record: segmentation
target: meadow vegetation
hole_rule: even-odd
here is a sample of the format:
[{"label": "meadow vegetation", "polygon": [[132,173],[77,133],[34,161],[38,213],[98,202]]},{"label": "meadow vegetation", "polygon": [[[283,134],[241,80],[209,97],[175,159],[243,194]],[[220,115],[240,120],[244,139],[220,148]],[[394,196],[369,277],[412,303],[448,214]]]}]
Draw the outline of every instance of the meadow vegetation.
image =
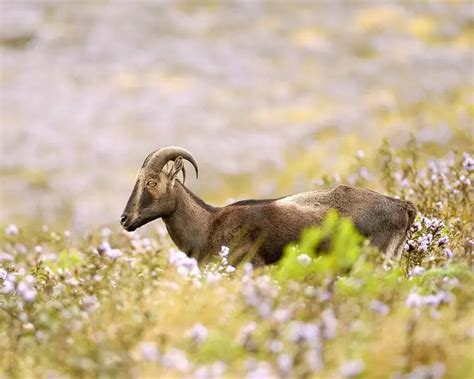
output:
[{"label": "meadow vegetation", "polygon": [[[474,307],[473,285],[472,190],[474,159],[468,152],[451,152],[439,158],[429,157],[412,139],[405,149],[393,150],[388,143],[383,144],[371,162],[359,151],[350,176],[340,180],[370,187],[375,182],[391,193],[414,201],[420,210],[401,257],[388,257],[371,247],[355,230],[350,222],[331,212],[321,227],[304,231],[300,241],[286,247],[283,260],[273,266],[255,269],[250,263],[234,268],[228,262],[229,251],[225,246],[211,264],[199,268],[195,260],[176,250],[165,233],[159,230],[143,238],[137,233],[114,232],[106,228],[81,236],[44,227],[40,230],[23,230],[14,225],[6,226],[2,238],[0,258],[0,368],[7,377],[192,378],[323,378],[331,377],[468,378],[473,376],[474,328],[472,322]],[[317,248],[323,237],[331,240],[329,251],[320,252]]]},{"label": "meadow vegetation", "polygon": [[[473,5],[468,1],[145,1],[139,2],[91,1],[2,1],[0,27],[0,93],[0,378],[135,378],[244,379],[391,378],[395,379],[474,378],[473,146],[474,94]],[[225,246],[211,264],[201,267],[175,248],[159,220],[129,234],[120,229],[118,222],[140,164],[148,152],[167,145],[180,145],[192,151],[200,166],[200,178],[186,183],[192,191],[216,206],[247,198],[270,198],[343,183],[360,186],[412,201],[419,210],[401,257],[389,257],[371,247],[347,221],[331,213],[321,227],[305,231],[298,242],[288,246],[280,263],[262,268],[229,265],[229,251]],[[317,248],[324,237],[333,241],[324,253]]]}]

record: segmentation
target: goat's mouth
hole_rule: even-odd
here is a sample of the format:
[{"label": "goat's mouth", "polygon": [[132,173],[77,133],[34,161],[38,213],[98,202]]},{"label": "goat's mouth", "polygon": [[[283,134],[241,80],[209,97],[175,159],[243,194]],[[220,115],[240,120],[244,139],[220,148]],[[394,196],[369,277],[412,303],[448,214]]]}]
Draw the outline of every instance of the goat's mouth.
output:
[{"label": "goat's mouth", "polygon": [[129,224],[131,225],[122,225],[123,228],[128,232],[132,232],[136,230],[139,226],[138,226],[134,224]]},{"label": "goat's mouth", "polygon": [[139,228],[140,227],[156,219],[156,217],[140,217],[136,219],[131,221],[127,220],[127,221],[121,223],[122,227],[128,232],[132,232]]},{"label": "goat's mouth", "polygon": [[127,231],[129,232],[133,232],[134,231],[144,223],[142,223],[140,222],[140,218],[134,219],[135,220],[125,217],[127,216],[122,216],[121,220],[120,221],[121,226]]}]

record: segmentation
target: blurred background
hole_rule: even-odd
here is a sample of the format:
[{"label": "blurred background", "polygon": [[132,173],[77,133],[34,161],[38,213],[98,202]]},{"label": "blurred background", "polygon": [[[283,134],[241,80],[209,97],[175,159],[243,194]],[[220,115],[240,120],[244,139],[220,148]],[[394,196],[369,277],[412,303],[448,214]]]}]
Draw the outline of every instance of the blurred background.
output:
[{"label": "blurred background", "polygon": [[24,1],[2,0],[0,18],[0,103],[1,109],[0,224],[16,223],[29,225],[56,224],[80,231],[107,224],[118,226],[118,219],[131,190],[137,169],[151,150],[171,144],[189,149],[196,157],[202,174],[197,182],[189,173],[187,186],[206,200],[219,205],[246,197],[272,197],[313,188],[324,174],[346,174],[356,153],[372,156],[385,137],[395,146],[403,146],[412,132],[420,143],[433,147],[433,152],[472,147],[474,83],[473,60],[474,7],[472,1],[257,1]]}]

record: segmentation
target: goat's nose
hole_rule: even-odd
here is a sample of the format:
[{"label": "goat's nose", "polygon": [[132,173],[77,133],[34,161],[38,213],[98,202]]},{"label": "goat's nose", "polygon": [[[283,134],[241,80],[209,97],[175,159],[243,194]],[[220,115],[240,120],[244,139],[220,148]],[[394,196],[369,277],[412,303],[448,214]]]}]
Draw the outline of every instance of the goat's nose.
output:
[{"label": "goat's nose", "polygon": [[120,219],[120,222],[122,225],[127,221],[128,217],[127,215],[123,214]]}]

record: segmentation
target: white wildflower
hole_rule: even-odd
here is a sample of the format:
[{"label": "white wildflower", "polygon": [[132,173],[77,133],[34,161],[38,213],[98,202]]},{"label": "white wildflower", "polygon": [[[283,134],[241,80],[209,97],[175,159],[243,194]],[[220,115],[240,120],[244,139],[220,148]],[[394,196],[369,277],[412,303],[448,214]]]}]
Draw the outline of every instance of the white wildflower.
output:
[{"label": "white wildflower", "polygon": [[289,320],[291,317],[293,313],[293,310],[288,308],[279,308],[275,310],[272,315],[272,319],[278,323],[283,323]]},{"label": "white wildflower", "polygon": [[253,264],[250,262],[246,262],[243,266],[243,272],[245,276],[250,276],[253,272]]},{"label": "white wildflower", "polygon": [[425,271],[425,269],[423,267],[419,266],[415,266],[414,268],[410,270],[409,275],[409,277],[419,276],[423,274]]},{"label": "white wildflower", "polygon": [[210,365],[203,365],[197,368],[193,373],[192,378],[195,379],[217,379],[224,375],[227,369],[227,365],[221,361],[217,361]]},{"label": "white wildflower", "polygon": [[96,296],[94,295],[86,295],[82,300],[82,304],[87,311],[91,312],[98,308],[100,305],[100,304]]},{"label": "white wildflower", "polygon": [[408,296],[405,302],[405,305],[409,308],[417,308],[422,306],[423,304],[423,298],[419,294],[411,292]]},{"label": "white wildflower", "polygon": [[365,363],[361,360],[350,360],[352,361],[347,361],[342,364],[339,370],[340,374],[345,378],[350,378],[355,377],[359,375],[363,372],[365,368]]},{"label": "white wildflower", "polygon": [[370,304],[370,308],[372,311],[381,315],[386,315],[389,313],[390,309],[390,307],[384,303],[380,301],[376,300],[373,300]]},{"label": "white wildflower", "polygon": [[17,252],[22,255],[26,255],[28,251],[27,247],[23,244],[17,244],[16,247]]},{"label": "white wildflower", "polygon": [[359,174],[362,179],[368,180],[370,178],[370,174],[367,168],[365,167],[361,167],[359,171]]},{"label": "white wildflower", "polygon": [[256,306],[257,311],[259,316],[264,319],[268,318],[271,315],[272,311],[272,302],[270,301],[265,301],[258,303]]},{"label": "white wildflower", "polygon": [[331,309],[327,309],[322,312],[321,316],[322,324],[322,333],[324,338],[329,340],[334,338],[335,337],[337,333],[337,329],[338,321],[335,316],[334,311]]},{"label": "white wildflower", "polygon": [[39,342],[40,342],[44,341],[45,337],[45,333],[41,331],[36,331],[35,336],[38,341]]},{"label": "white wildflower", "polygon": [[213,378],[222,376],[223,375],[224,375],[227,369],[227,364],[222,361],[215,361],[211,366],[211,370],[213,377]]},{"label": "white wildflower", "polygon": [[117,249],[112,249],[105,251],[105,253],[104,253],[109,259],[114,260],[122,256],[123,256],[123,252],[121,250]]},{"label": "white wildflower", "polygon": [[447,259],[451,259],[453,256],[454,255],[451,249],[447,248],[446,247],[443,251],[445,254],[447,258]]},{"label": "white wildflower", "polygon": [[431,365],[431,369],[432,377],[435,379],[441,378],[444,376],[446,369],[444,363],[440,362],[435,362],[435,363]]},{"label": "white wildflower", "polygon": [[465,169],[469,172],[474,171],[474,158],[473,158],[466,152],[464,152],[463,155],[463,162],[462,164],[464,169]]},{"label": "white wildflower", "polygon": [[74,277],[71,277],[65,280],[66,284],[73,286],[75,286],[79,285],[79,281]]},{"label": "white wildflower", "polygon": [[18,293],[23,299],[25,302],[29,303],[35,300],[37,293],[36,289],[34,287],[35,279],[31,275],[27,275],[22,281],[18,283],[17,288],[16,288]]},{"label": "white wildflower", "polygon": [[291,373],[293,365],[293,359],[291,355],[289,354],[279,354],[276,360],[276,362],[278,369],[283,376],[289,376]]},{"label": "white wildflower", "polygon": [[230,249],[226,246],[222,246],[220,251],[219,254],[222,257],[227,257],[229,255]]},{"label": "white wildflower", "polygon": [[187,257],[187,255],[185,253],[175,249],[171,248],[168,252],[169,256],[168,261],[170,264],[174,265],[181,260],[186,259]]},{"label": "white wildflower", "polygon": [[312,372],[317,372],[321,371],[324,367],[324,363],[320,347],[312,347],[305,352],[304,356],[306,363],[311,371]]},{"label": "white wildflower", "polygon": [[19,234],[19,230],[17,226],[15,224],[11,224],[7,226],[4,231],[7,236],[12,236],[10,237],[16,236]]},{"label": "white wildflower", "polygon": [[141,342],[138,347],[138,349],[140,353],[142,359],[146,361],[157,361],[159,357],[159,353],[155,343],[151,342]]},{"label": "white wildflower", "polygon": [[320,326],[316,323],[306,323],[297,320],[293,321],[289,324],[288,337],[289,340],[296,343],[300,343],[305,342],[311,345],[317,346],[320,342]]},{"label": "white wildflower", "polygon": [[97,249],[100,255],[106,252],[107,251],[111,250],[111,246],[110,246],[109,242],[105,241],[99,245]]},{"label": "white wildflower", "polygon": [[36,289],[32,288],[31,288],[24,291],[21,294],[25,302],[29,303],[35,300],[37,293]]},{"label": "white wildflower", "polygon": [[209,283],[213,283],[217,282],[221,280],[222,276],[220,273],[218,273],[211,271],[207,271],[205,277],[207,282]]},{"label": "white wildflower", "polygon": [[187,334],[189,338],[195,342],[195,343],[200,344],[204,342],[207,338],[208,334],[208,331],[206,327],[200,323],[196,323],[191,330],[189,330]]},{"label": "white wildflower", "polygon": [[106,239],[111,235],[111,230],[108,228],[106,227],[102,229],[101,232],[102,237]]},{"label": "white wildflower", "polygon": [[13,262],[14,260],[14,256],[5,252],[0,252],[0,261],[8,261]]},{"label": "white wildflower", "polygon": [[448,303],[452,301],[452,295],[449,294],[443,291],[441,291],[435,294],[423,296],[413,292],[410,293],[405,302],[405,305],[409,308],[419,308],[425,306],[436,308],[440,306],[440,305],[444,303]]},{"label": "white wildflower", "polygon": [[467,177],[465,175],[461,175],[459,179],[459,182],[468,187],[471,185],[471,180]]},{"label": "white wildflower", "polygon": [[1,280],[5,280],[6,279],[8,274],[6,270],[2,268],[0,268],[0,278]]},{"label": "white wildflower", "polygon": [[173,265],[177,268],[177,272],[181,275],[185,277],[196,278],[201,278],[201,272],[198,265],[197,260],[193,258],[190,258],[184,253],[175,249],[170,249],[169,252],[169,260],[168,258],[169,263]]},{"label": "white wildflower", "polygon": [[255,331],[257,326],[255,322],[250,322],[246,324],[240,329],[240,330],[237,336],[237,340],[239,344],[244,345],[245,345],[251,336]]},{"label": "white wildflower", "polygon": [[29,323],[23,324],[23,328],[24,330],[29,332],[33,332],[35,329],[34,325],[30,322]]},{"label": "white wildflower", "polygon": [[109,259],[114,260],[122,256],[123,256],[123,252],[121,250],[117,249],[112,249],[108,241],[104,241],[99,245],[98,250],[98,251],[100,255],[104,255],[109,258]]},{"label": "white wildflower", "polygon": [[176,348],[172,348],[165,353],[161,356],[161,362],[164,367],[169,368],[176,370],[180,372],[186,372],[190,370],[192,366],[184,352]]},{"label": "white wildflower", "polygon": [[282,351],[283,347],[283,343],[280,341],[276,339],[270,339],[265,344],[268,351],[274,353],[279,353]]},{"label": "white wildflower", "polygon": [[11,281],[7,279],[7,280],[4,281],[2,289],[2,293],[7,294],[13,292],[15,288],[14,282]]},{"label": "white wildflower", "polygon": [[302,253],[304,254],[299,254],[297,257],[297,262],[302,265],[305,266],[309,266],[311,262],[311,257],[306,254]]},{"label": "white wildflower", "polygon": [[442,378],[445,373],[445,367],[443,363],[437,362],[430,366],[426,365],[422,365],[417,367],[412,371],[405,375],[405,379],[422,379],[426,378],[435,379]]},{"label": "white wildflower", "polygon": [[318,293],[318,289],[313,286],[307,286],[304,290],[304,292],[305,296],[310,297],[316,297]]},{"label": "white wildflower", "polygon": [[275,376],[272,370],[270,363],[265,361],[256,361],[252,359],[247,362],[247,371],[246,379],[251,379],[274,378]]},{"label": "white wildflower", "polygon": [[445,277],[443,278],[443,282],[447,284],[448,286],[453,287],[458,287],[460,283],[458,278],[454,277],[453,278]]}]

